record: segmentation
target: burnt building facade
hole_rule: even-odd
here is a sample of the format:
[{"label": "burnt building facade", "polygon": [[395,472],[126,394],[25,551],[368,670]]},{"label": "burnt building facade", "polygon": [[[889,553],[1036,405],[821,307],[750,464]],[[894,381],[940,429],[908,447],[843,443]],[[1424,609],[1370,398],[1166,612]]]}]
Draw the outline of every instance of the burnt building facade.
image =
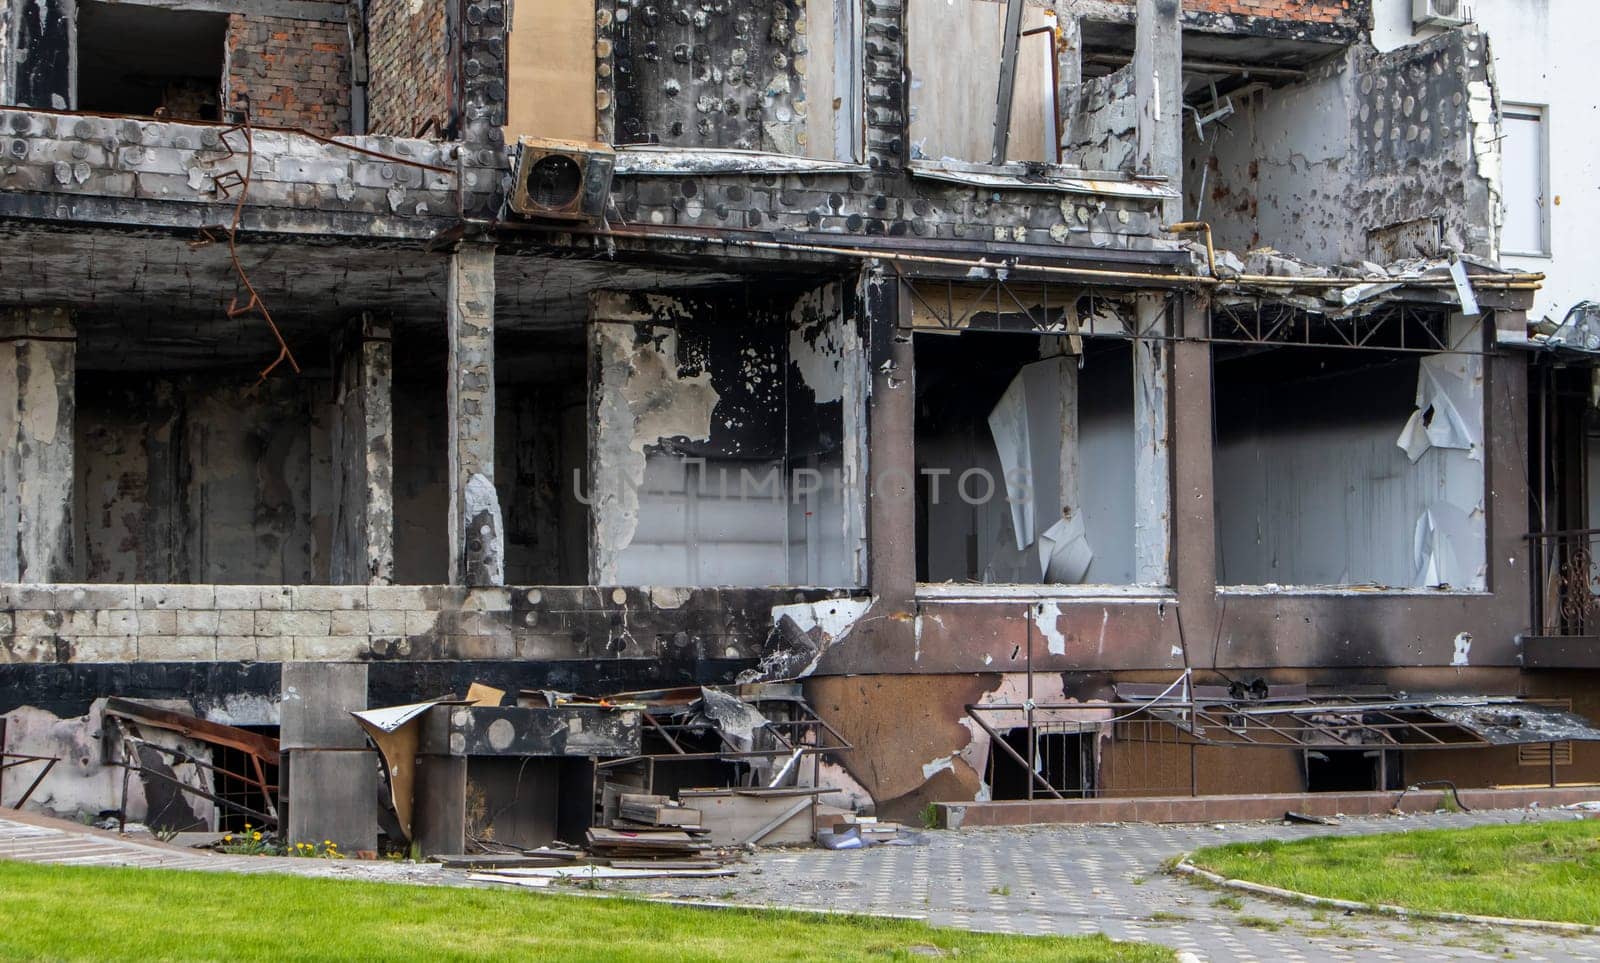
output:
[{"label": "burnt building facade", "polygon": [[[268,730],[278,725],[283,663],[365,663],[371,706],[409,703],[482,684],[593,695],[754,679],[801,679],[811,706],[854,746],[822,768],[844,798],[903,815],[931,802],[1384,789],[1440,777],[1470,786],[1594,782],[1600,763],[1577,716],[1599,713],[1582,638],[1588,557],[1549,547],[1532,520],[1560,492],[1564,529],[1592,525],[1578,475],[1591,399],[1581,360],[1548,375],[1526,318],[1539,278],[1499,268],[1499,109],[1486,36],[1468,25],[1380,54],[1362,0],[763,0],[759,2],[280,0],[4,2],[0,37],[0,701],[10,750],[63,757],[33,801],[62,811],[115,806],[94,743],[100,699],[172,700],[207,720]],[[1533,405],[1535,379],[1567,379],[1560,413]]]}]

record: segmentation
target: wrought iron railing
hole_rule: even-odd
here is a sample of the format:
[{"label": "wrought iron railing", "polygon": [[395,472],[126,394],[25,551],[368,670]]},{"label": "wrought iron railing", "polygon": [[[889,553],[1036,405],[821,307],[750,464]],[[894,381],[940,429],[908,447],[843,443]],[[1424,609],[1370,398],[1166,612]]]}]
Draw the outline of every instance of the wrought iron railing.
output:
[{"label": "wrought iron railing", "polygon": [[1533,552],[1532,632],[1536,636],[1600,636],[1600,529],[1572,530],[1529,534]]}]

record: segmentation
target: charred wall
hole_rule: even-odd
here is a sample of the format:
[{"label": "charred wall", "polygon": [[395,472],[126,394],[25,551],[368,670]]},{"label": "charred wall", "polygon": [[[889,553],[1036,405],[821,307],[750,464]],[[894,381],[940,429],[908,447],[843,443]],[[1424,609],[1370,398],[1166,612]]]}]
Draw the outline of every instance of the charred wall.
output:
[{"label": "charred wall", "polygon": [[85,578],[98,582],[287,583],[329,583],[334,493],[331,436],[336,411],[327,381],[273,379],[253,389],[246,378],[118,376],[103,372],[80,372],[77,464]]},{"label": "charred wall", "polygon": [[615,23],[612,32],[612,68],[615,78],[615,143],[801,152],[804,143],[795,141],[806,114],[803,73],[807,35],[805,0],[758,0],[736,5],[643,5]]},{"label": "charred wall", "polygon": [[[1473,29],[1450,31],[1416,45],[1381,54],[1364,45],[1319,66],[1304,83],[1253,94],[1226,127],[1202,140],[1189,130],[1186,135],[1185,209],[1214,226],[1218,246],[1242,251],[1265,245],[1315,263],[1328,265],[1457,251],[1489,258],[1497,256],[1499,219],[1497,123],[1487,38]],[[1420,220],[1431,225],[1420,236],[1433,239],[1398,251],[1384,240],[1388,234]]]}]

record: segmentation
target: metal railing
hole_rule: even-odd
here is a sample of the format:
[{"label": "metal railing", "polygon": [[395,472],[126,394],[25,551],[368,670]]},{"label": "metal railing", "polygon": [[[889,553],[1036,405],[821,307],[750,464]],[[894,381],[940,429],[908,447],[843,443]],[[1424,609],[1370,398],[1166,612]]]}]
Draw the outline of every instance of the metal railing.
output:
[{"label": "metal railing", "polygon": [[1531,624],[1534,635],[1554,637],[1600,636],[1600,529],[1591,528],[1529,534],[1534,561]]}]

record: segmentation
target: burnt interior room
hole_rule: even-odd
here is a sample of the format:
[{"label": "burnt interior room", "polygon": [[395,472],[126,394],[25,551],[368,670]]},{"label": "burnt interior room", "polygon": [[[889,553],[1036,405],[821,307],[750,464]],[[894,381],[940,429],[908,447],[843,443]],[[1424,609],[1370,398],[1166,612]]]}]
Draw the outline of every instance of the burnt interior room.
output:
[{"label": "burnt interior room", "polygon": [[[596,440],[593,455],[605,524],[597,531],[600,578],[622,584],[698,586],[855,585],[860,577],[853,535],[859,523],[850,509],[861,479],[848,473],[852,447],[861,444],[860,344],[841,284],[775,279],[654,295],[623,309],[628,318],[597,317],[592,327]],[[611,503],[634,508],[632,515],[605,511]],[[627,490],[621,503],[609,502],[619,484]]]},{"label": "burnt interior room", "polygon": [[1483,409],[1481,359],[1474,355],[1300,347],[1218,345],[1214,348],[1214,460],[1219,584],[1229,585],[1354,586],[1417,589],[1481,590],[1485,578]]},{"label": "burnt interior room", "polygon": [[957,335],[918,333],[915,339],[916,367],[917,569],[919,582],[1018,584],[1131,584],[1134,580],[1134,377],[1131,343],[1119,338],[1082,338],[1082,356],[1071,356],[1071,338],[1002,332],[968,332]]},{"label": "burnt interior room", "polygon": [[143,4],[128,4],[82,0],[77,9],[77,109],[89,112],[154,116],[159,111],[173,119],[214,121],[220,119],[228,21],[227,14],[165,9]]}]

